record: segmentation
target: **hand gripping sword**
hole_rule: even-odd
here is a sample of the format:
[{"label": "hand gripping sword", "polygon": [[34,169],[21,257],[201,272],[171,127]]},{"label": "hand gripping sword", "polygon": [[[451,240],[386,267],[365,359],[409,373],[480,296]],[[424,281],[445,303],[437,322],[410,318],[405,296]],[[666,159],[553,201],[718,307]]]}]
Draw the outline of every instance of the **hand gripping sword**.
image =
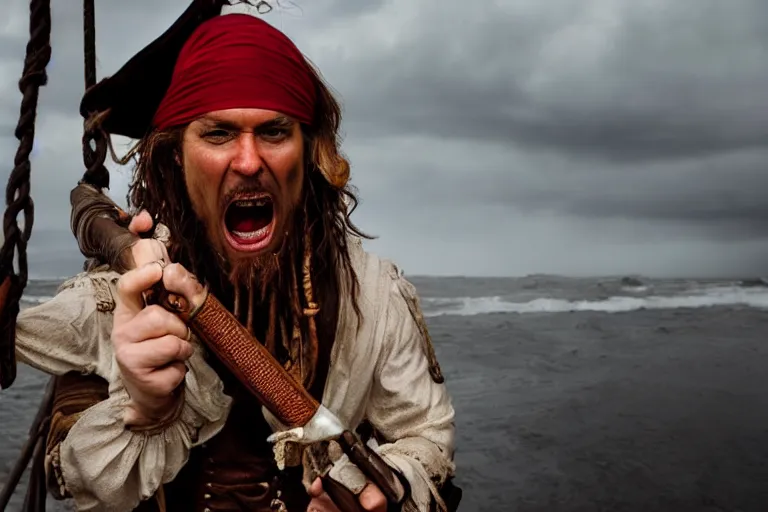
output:
[{"label": "hand gripping sword", "polygon": [[[393,469],[371,448],[364,443],[352,430],[345,428],[338,417],[316,400],[294,380],[265,347],[205,288],[204,298],[194,304],[189,298],[167,291],[160,281],[153,289],[152,301],[179,316],[206,346],[219,357],[222,362],[238,379],[288,430],[274,434],[268,438],[269,442],[284,439],[304,444],[333,440],[338,443],[351,462],[357,466],[367,478],[379,488],[387,500],[389,512],[399,512],[410,495],[410,485],[403,475]],[[324,490],[342,512],[363,512],[358,497],[349,489],[329,476],[327,467],[321,476]]]}]

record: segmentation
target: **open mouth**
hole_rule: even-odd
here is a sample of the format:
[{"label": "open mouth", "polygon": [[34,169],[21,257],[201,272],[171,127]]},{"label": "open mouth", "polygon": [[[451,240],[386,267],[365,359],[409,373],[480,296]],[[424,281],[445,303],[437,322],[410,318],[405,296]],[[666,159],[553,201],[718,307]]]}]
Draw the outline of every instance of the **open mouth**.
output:
[{"label": "open mouth", "polygon": [[271,196],[264,194],[237,198],[230,203],[225,213],[224,220],[226,236],[230,244],[235,250],[251,252],[260,250],[268,246],[272,238],[275,218],[274,205]]}]

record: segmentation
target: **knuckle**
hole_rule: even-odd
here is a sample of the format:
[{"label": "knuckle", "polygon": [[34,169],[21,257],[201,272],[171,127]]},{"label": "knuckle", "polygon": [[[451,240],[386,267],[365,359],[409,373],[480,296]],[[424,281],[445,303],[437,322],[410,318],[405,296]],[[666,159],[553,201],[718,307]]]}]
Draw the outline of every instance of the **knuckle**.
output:
[{"label": "knuckle", "polygon": [[177,358],[179,353],[179,340],[176,336],[169,334],[158,339],[157,347],[158,353],[164,360],[171,361]]},{"label": "knuckle", "polygon": [[173,353],[172,355],[173,359],[181,359],[184,354],[184,341],[176,336],[172,336],[172,349]]},{"label": "knuckle", "polygon": [[171,393],[177,388],[184,382],[186,377],[186,373],[183,366],[177,369],[174,373],[174,377],[171,382],[171,386],[168,392]]},{"label": "knuckle", "polygon": [[187,270],[179,263],[172,263],[166,267],[166,272],[169,277],[176,279],[183,278]]},{"label": "knuckle", "polygon": [[171,263],[166,268],[166,272],[164,276],[173,281],[178,286],[185,286],[189,282],[194,280],[193,276],[181,263]]},{"label": "knuckle", "polygon": [[178,337],[174,335],[167,335],[164,340],[166,348],[167,348],[168,358],[172,360],[180,359],[183,355],[184,351],[183,340]]},{"label": "knuckle", "polygon": [[184,340],[177,338],[179,341],[179,347],[177,355],[179,359],[185,360],[191,357],[193,351],[192,347],[190,343]]},{"label": "knuckle", "polygon": [[114,325],[111,333],[111,339],[112,343],[115,347],[119,347],[125,345],[129,340],[128,332],[124,324]]},{"label": "knuckle", "polygon": [[173,367],[167,369],[166,373],[161,376],[156,382],[153,388],[154,393],[159,397],[164,397],[170,395],[181,383],[184,378],[180,371],[177,368]]},{"label": "knuckle", "polygon": [[170,313],[165,310],[162,306],[155,304],[146,307],[145,312],[145,320],[150,326],[155,327],[159,327],[169,322]]},{"label": "knuckle", "polygon": [[115,358],[119,366],[123,369],[130,369],[135,367],[135,356],[133,352],[129,346],[122,346],[116,348],[114,354],[115,354]]},{"label": "knuckle", "polygon": [[128,288],[132,275],[129,271],[118,278],[116,285],[118,295],[124,295],[129,292]]}]

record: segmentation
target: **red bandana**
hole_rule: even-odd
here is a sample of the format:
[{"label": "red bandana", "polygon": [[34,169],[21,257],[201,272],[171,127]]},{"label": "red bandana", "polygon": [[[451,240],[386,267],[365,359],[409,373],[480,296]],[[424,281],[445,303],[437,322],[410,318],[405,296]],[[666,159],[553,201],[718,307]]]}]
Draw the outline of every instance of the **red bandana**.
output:
[{"label": "red bandana", "polygon": [[202,24],[186,42],[177,60],[170,86],[156,112],[153,121],[153,127],[163,129],[188,123],[211,111],[234,108],[259,108],[277,111],[290,116],[305,124],[311,124],[314,113],[316,94],[315,82],[301,53],[285,35],[264,21],[249,14],[228,14],[215,17]]}]

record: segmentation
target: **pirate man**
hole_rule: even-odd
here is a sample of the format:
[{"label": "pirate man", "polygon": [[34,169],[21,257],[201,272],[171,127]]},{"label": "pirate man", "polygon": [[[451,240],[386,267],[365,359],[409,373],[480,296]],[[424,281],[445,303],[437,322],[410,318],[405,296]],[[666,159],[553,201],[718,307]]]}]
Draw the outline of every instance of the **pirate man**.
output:
[{"label": "pirate man", "polygon": [[[65,283],[53,300],[19,314],[16,352],[20,361],[59,377],[69,392],[60,391],[48,445],[48,479],[58,496],[73,498],[78,510],[128,511],[133,510],[337,510],[318,478],[327,461],[334,461],[331,476],[353,492],[364,510],[385,511],[384,494],[330,442],[312,446],[274,445],[266,440],[279,427],[235,376],[173,313],[146,302],[147,292],[160,280],[167,289],[191,295],[205,287],[268,349],[295,380],[350,428],[357,429],[411,488],[404,510],[446,510],[445,490],[454,474],[454,409],[437,365],[414,288],[392,264],[362,249],[363,234],[348,219],[356,198],[348,183],[349,164],[339,150],[340,107],[326,84],[288,37],[258,17],[243,13],[222,14],[217,2],[194,2],[169,30],[129,61],[121,70],[85,93],[80,112],[106,132],[138,140],[124,161],[136,161],[128,201],[137,214],[128,230],[111,223],[112,235],[94,252],[102,262]],[[83,184],[74,196],[74,228],[81,246],[106,228],[92,195]],[[151,230],[154,236],[143,238],[136,235]]]}]

